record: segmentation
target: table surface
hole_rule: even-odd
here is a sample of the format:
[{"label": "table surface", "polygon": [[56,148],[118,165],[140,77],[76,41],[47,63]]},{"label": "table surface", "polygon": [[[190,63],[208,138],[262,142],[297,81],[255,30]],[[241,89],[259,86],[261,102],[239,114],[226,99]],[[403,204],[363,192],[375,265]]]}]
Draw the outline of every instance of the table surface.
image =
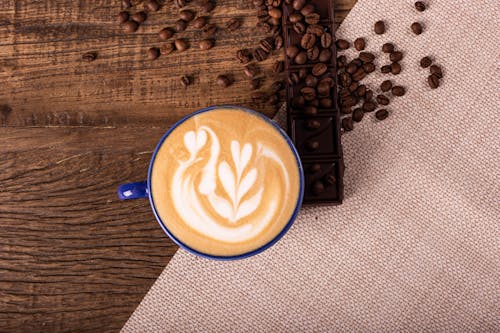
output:
[{"label": "table surface", "polygon": [[[210,20],[220,26],[231,17],[241,17],[244,26],[237,32],[219,31],[215,48],[204,53],[194,47],[183,53],[164,56],[153,62],[146,60],[146,49],[157,44],[158,27],[172,25],[176,18],[175,11],[170,4],[151,16],[136,34],[123,34],[115,20],[121,1],[102,0],[88,1],[53,0],[43,1],[21,0],[2,0],[0,4],[0,180],[0,332],[118,332],[177,249],[158,226],[146,200],[119,202],[115,190],[120,183],[144,180],[153,148],[168,126],[184,115],[202,107],[219,103],[251,106],[249,85],[233,55],[240,47],[254,47],[263,36],[255,32],[255,12],[246,0],[219,0]],[[335,0],[336,24],[343,19],[356,0]],[[230,73],[236,82],[224,90],[213,83],[219,73]],[[178,79],[183,73],[194,77],[193,85],[183,89]],[[98,59],[91,63],[82,62],[81,55],[88,51],[98,52]],[[198,33],[189,28],[183,35],[194,40],[199,39]],[[253,106],[267,115],[272,115],[272,108]],[[273,63],[270,58],[262,66],[268,67]]]}]

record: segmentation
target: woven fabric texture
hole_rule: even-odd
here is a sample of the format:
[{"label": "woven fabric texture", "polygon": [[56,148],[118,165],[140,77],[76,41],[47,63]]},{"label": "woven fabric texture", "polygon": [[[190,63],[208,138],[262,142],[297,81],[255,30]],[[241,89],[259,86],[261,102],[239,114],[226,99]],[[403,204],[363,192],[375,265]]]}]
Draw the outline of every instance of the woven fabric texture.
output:
[{"label": "woven fabric texture", "polygon": [[[350,41],[360,36],[367,38],[367,50],[377,53],[379,65],[390,61],[380,50],[382,43],[393,42],[404,54],[401,75],[372,74],[366,80],[368,86],[376,90],[382,80],[389,78],[408,89],[406,96],[393,98],[389,107],[390,117],[382,122],[375,121],[372,113],[343,137],[346,171],[345,176],[346,198],[343,205],[332,207],[304,207],[288,234],[272,248],[259,255],[242,261],[220,262],[203,259],[179,250],[124,327],[122,332],[443,332],[500,332],[498,293],[500,287],[498,271],[499,227],[499,93],[498,66],[499,2],[492,0],[429,0],[429,9],[421,14],[414,9],[413,1],[359,0],[336,34]],[[419,60],[429,54],[445,71],[440,89],[431,90],[426,82],[429,70],[419,68]],[[373,22],[382,19],[387,22],[387,34],[373,34]],[[410,25],[415,21],[424,23],[424,33],[418,37],[411,32]],[[345,52],[351,58],[354,52]]]}]

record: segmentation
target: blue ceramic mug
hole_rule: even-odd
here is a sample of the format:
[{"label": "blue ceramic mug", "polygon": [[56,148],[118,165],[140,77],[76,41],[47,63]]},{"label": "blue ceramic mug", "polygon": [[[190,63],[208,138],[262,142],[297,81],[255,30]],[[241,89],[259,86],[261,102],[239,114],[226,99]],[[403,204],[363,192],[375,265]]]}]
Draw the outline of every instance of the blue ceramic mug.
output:
[{"label": "blue ceramic mug", "polygon": [[[304,188],[304,177],[302,165],[297,150],[288,136],[275,122],[263,115],[252,110],[237,106],[224,105],[222,106],[214,106],[202,109],[191,114],[183,118],[173,125],[162,137],[153,153],[149,167],[147,181],[124,184],[118,187],[118,196],[122,200],[145,198],[149,198],[152,209],[159,224],[166,234],[178,245],[184,249],[192,253],[205,258],[223,260],[229,260],[242,259],[259,253],[267,249],[277,242],[290,228],[297,216],[302,203]],[[155,204],[152,188],[152,171],[159,151],[166,140],[181,124],[198,115],[216,110],[224,110],[224,109],[244,111],[260,118],[270,125],[286,142],[295,160],[298,172],[299,193],[291,216],[279,233],[273,238],[262,246],[242,254],[225,256],[208,254],[187,245],[178,238],[167,226],[162,219]]]}]

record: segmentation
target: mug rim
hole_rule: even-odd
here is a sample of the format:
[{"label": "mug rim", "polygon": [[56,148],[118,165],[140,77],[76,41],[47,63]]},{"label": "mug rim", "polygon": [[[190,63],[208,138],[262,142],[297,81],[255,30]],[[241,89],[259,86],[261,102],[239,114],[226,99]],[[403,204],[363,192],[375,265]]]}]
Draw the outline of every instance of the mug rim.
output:
[{"label": "mug rim", "polygon": [[[268,117],[251,109],[239,106],[231,105],[214,105],[196,111],[182,118],[169,128],[159,141],[152,155],[148,170],[147,187],[148,197],[154,214],[160,226],[170,239],[180,247],[198,256],[209,259],[222,260],[222,261],[242,259],[261,253],[272,246],[284,236],[294,223],[301,208],[304,194],[304,190],[305,184],[303,166],[296,148],[288,135],[278,124]],[[189,119],[199,114],[214,110],[215,109],[237,109],[257,116],[275,128],[286,141],[294,156],[296,161],[299,173],[299,195],[293,212],[289,220],[281,231],[272,239],[268,242],[254,250],[237,255],[225,256],[212,255],[195,250],[176,237],[167,227],[159,215],[155,206],[151,187],[152,185],[151,179],[153,166],[157,155],[160,149],[167,138],[177,127]]]}]

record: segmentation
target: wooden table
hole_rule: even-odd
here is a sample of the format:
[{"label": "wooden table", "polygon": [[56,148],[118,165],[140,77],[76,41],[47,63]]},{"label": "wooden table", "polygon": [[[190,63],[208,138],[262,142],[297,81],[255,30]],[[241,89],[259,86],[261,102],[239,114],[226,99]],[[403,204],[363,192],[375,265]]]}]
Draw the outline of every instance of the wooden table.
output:
[{"label": "wooden table", "polygon": [[[248,80],[244,78],[241,65],[234,60],[237,48],[255,46],[263,36],[255,32],[256,15],[248,0],[220,0],[210,20],[221,26],[230,16],[243,19],[243,29],[233,33],[219,31],[215,48],[205,53],[194,47],[183,53],[162,57],[154,62],[146,60],[146,49],[157,44],[158,27],[172,25],[176,18],[170,4],[154,15],[134,34],[123,34],[115,20],[121,1],[104,0],[84,1],[56,0],[39,1],[25,0],[2,0],[0,7],[0,332],[115,332],[120,329],[177,249],[158,226],[146,200],[121,202],[116,199],[116,188],[121,183],[146,179],[148,161],[156,143],[168,126],[182,116],[202,107],[219,103],[250,105]],[[337,22],[341,21],[356,0],[336,0]],[[224,90],[213,83],[219,73],[231,73],[236,82]],[[187,88],[180,86],[179,77],[184,74],[192,75],[195,83]],[[87,51],[97,51],[97,60],[88,64],[80,58]],[[194,40],[199,38],[198,33],[188,29],[183,35]],[[261,111],[271,116],[273,109],[260,107]],[[267,60],[264,67],[269,67],[272,61]]]}]

